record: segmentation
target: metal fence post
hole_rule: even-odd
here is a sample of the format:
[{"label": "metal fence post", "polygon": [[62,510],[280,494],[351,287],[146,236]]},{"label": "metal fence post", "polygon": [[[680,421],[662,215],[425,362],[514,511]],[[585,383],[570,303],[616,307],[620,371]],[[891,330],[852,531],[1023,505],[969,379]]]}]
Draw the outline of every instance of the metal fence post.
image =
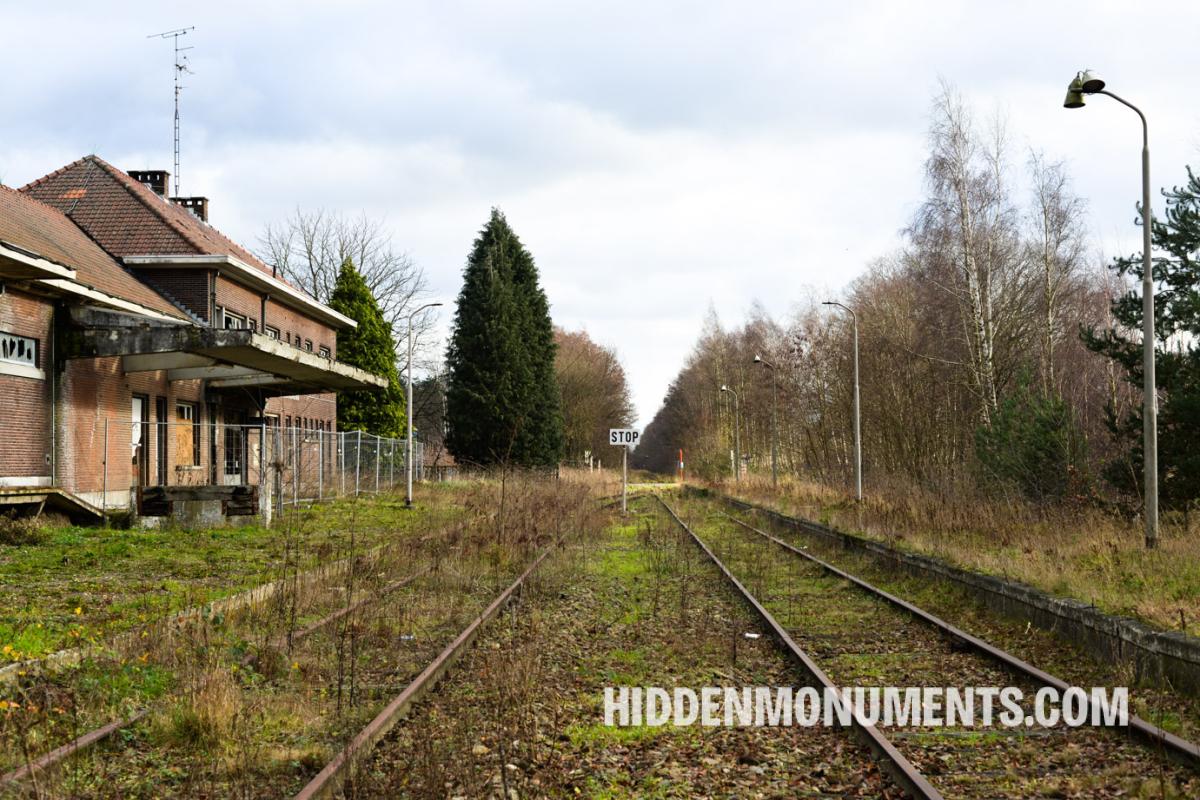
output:
[{"label": "metal fence post", "polygon": [[391,450],[389,460],[390,474],[389,481],[391,489],[395,490],[395,479],[394,475],[395,469],[395,459],[396,439],[392,438],[391,441]]},{"label": "metal fence post", "polygon": [[104,431],[103,444],[104,450],[102,462],[103,463],[101,507],[104,526],[108,527],[107,504],[107,493],[108,473],[107,469],[108,463],[109,429],[109,420],[106,416],[104,424]]},{"label": "metal fence post", "polygon": [[273,486],[278,518],[282,521],[284,513],[283,490],[283,455],[282,451],[283,445],[282,425],[274,427],[273,446]]},{"label": "metal fence post", "polygon": [[358,496],[360,489],[361,467],[361,453],[362,431],[358,429],[356,440],[356,454],[355,477],[355,496]]},{"label": "metal fence post", "polygon": [[323,499],[324,467],[325,451],[323,429],[318,428],[318,449],[319,453],[318,460],[318,500]]},{"label": "metal fence post", "polygon": [[380,448],[381,440],[380,436],[375,436],[375,483],[374,492],[378,495],[379,489],[380,466],[381,446]]},{"label": "metal fence post", "polygon": [[269,500],[264,506],[263,497],[265,493],[268,477],[267,478],[268,461],[267,438],[267,426],[265,421],[260,424],[260,455],[259,464],[260,514],[263,508],[270,509]]},{"label": "metal fence post", "polygon": [[297,437],[297,430],[294,426],[291,430],[292,434],[292,449],[293,495],[293,504],[294,508],[298,504],[299,486],[299,474],[300,470],[299,451]]}]

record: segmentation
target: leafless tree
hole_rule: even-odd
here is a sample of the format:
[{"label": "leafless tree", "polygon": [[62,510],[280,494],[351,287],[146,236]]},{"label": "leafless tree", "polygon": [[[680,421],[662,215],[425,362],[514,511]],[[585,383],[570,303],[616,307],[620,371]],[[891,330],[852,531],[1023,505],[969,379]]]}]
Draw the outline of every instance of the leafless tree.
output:
[{"label": "leafless tree", "polygon": [[978,402],[978,415],[983,424],[991,424],[1004,387],[1022,363],[1021,345],[1031,323],[1028,303],[1031,287],[1026,250],[1021,246],[1019,216],[1009,193],[1006,125],[998,116],[981,135],[964,100],[945,82],[933,105],[926,172],[929,195],[909,231],[916,255],[924,267],[926,278],[953,302],[961,330],[956,338],[962,345],[961,361]]},{"label": "leafless tree", "polygon": [[1031,259],[1038,265],[1041,281],[1041,378],[1043,390],[1046,394],[1057,390],[1054,367],[1056,345],[1064,337],[1063,296],[1077,278],[1084,250],[1084,226],[1085,202],[1071,193],[1069,179],[1062,162],[1048,163],[1042,153],[1030,152],[1028,168],[1032,184],[1032,203],[1029,211]]},{"label": "leafless tree", "polygon": [[[362,274],[392,329],[401,363],[406,359],[407,316],[424,298],[427,287],[424,272],[406,252],[396,250],[383,222],[363,214],[353,217],[323,209],[308,211],[297,208],[291,216],[280,222],[268,225],[259,238],[258,255],[267,263],[278,269],[283,276],[321,302],[329,302],[341,266],[348,257]],[[426,333],[432,324],[431,315],[422,315],[414,323],[414,334]]]}]

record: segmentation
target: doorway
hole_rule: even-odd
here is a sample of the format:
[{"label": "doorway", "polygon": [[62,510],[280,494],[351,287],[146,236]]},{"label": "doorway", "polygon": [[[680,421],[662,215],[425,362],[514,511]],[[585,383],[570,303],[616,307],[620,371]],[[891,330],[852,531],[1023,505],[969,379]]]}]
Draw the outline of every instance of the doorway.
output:
[{"label": "doorway", "polygon": [[148,424],[148,414],[149,398],[144,395],[133,395],[131,405],[132,476],[134,480],[134,486],[141,487],[147,485],[149,478],[149,459],[146,451],[149,437]]},{"label": "doorway", "polygon": [[167,485],[168,465],[168,432],[167,397],[157,396],[155,400],[156,466],[157,484],[161,486]]}]

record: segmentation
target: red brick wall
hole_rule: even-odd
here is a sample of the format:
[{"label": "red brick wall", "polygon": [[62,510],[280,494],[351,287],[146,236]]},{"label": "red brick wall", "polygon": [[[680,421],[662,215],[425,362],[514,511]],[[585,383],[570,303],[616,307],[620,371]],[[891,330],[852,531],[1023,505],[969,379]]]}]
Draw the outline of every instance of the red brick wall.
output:
[{"label": "red brick wall", "polygon": [[257,330],[263,333],[268,326],[279,330],[281,341],[302,345],[305,340],[313,341],[313,352],[318,354],[321,346],[328,347],[332,355],[336,355],[336,333],[334,329],[274,300],[268,299],[264,323],[262,303],[263,296],[221,276],[216,276],[216,304],[255,321]]},{"label": "red brick wall", "polygon": [[[51,475],[50,456],[54,456],[54,483],[72,492],[99,493],[105,485],[104,421],[108,419],[107,488],[112,493],[126,490],[137,481],[132,460],[131,398],[137,393],[147,397],[147,422],[158,422],[157,397],[166,398],[166,422],[176,423],[176,400],[195,402],[201,423],[201,470],[176,470],[176,466],[192,467],[190,458],[181,465],[173,435],[169,435],[166,448],[168,483],[208,483],[210,471],[210,422],[217,407],[203,402],[201,381],[168,383],[165,372],[124,374],[120,358],[70,359],[58,369],[51,363],[54,302],[9,289],[0,298],[0,330],[39,340],[39,368],[46,371],[46,380],[0,375],[0,477],[34,477]],[[336,395],[329,393],[270,399],[266,411],[279,416],[280,424],[331,430],[336,429]],[[267,323],[285,332],[314,340],[314,353],[322,346],[335,347],[335,331],[273,301],[267,311]],[[260,296],[218,277],[218,303],[251,318],[261,319]],[[154,425],[147,429],[144,450],[151,485],[158,482],[158,451]],[[238,412],[258,416],[247,398],[226,394],[218,423]],[[54,391],[58,398],[57,422],[52,418]],[[193,312],[206,311],[207,303],[192,308]]]},{"label": "red brick wall", "polygon": [[303,427],[299,421],[303,420],[309,427],[314,422],[324,422],[326,430],[336,430],[336,395],[332,393],[271,398],[268,402],[265,413],[279,415],[279,425],[286,425],[290,416],[292,427]]},{"label": "red brick wall", "polygon": [[289,333],[294,346],[298,338],[302,346],[305,339],[313,340],[313,354],[318,354],[321,346],[328,347],[332,356],[336,358],[336,333],[333,328],[310,319],[298,312],[273,300],[268,300],[266,325],[279,329],[281,341],[287,342]]},{"label": "red brick wall", "polygon": [[219,275],[216,278],[216,304],[255,321],[255,328],[261,332],[262,328],[261,313],[262,295],[252,291]]},{"label": "red brick wall", "polygon": [[[304,339],[313,340],[313,354],[319,353],[321,346],[328,347],[336,357],[336,334],[333,328],[313,320],[274,300],[267,300],[265,326],[262,317],[262,296],[219,276],[217,280],[217,302],[235,312],[257,320],[258,331],[263,332],[266,325],[280,330],[280,340],[286,343],[290,338],[294,345],[298,339],[302,347]],[[335,429],[336,413],[335,393],[273,398],[267,402],[266,413],[279,415],[281,425],[291,420],[292,425],[299,427],[301,419],[310,425],[315,422],[324,422],[327,430]]]},{"label": "red brick wall", "polygon": [[51,329],[53,317],[53,306],[51,302],[7,288],[0,298],[0,331],[38,339],[37,367],[48,373],[45,380],[0,374],[0,477],[41,477],[50,475],[51,437],[50,407],[52,385],[50,379]]},{"label": "red brick wall", "polygon": [[[195,402],[201,423],[201,469],[193,471],[191,458],[177,459],[173,428],[169,427],[166,451],[168,483],[207,483],[209,479],[210,451],[209,424],[216,407],[202,403],[201,381],[179,381],[168,384],[165,371],[123,374],[119,357],[94,359],[74,359],[67,362],[60,384],[61,412],[59,452],[59,485],[76,492],[99,492],[104,484],[104,439],[105,419],[109,419],[109,435],[107,484],[110,491],[125,490],[136,482],[132,460],[132,399],[135,394],[147,396],[147,422],[159,422],[156,398],[166,397],[166,423],[177,423],[175,401]],[[154,425],[146,430],[145,449],[150,484],[158,484],[158,453]],[[253,411],[243,404],[227,399],[223,407],[231,414],[236,410]],[[224,419],[223,411],[217,422]]]},{"label": "red brick wall", "polygon": [[210,318],[210,294],[212,287],[212,271],[201,269],[146,268],[133,270],[136,276],[158,290],[172,300],[182,305],[198,317],[207,322]]}]

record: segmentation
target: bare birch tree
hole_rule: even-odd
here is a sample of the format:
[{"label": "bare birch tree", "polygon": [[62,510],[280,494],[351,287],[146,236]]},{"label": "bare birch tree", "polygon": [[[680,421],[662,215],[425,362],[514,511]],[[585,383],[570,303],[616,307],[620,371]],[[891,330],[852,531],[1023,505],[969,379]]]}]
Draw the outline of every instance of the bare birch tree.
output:
[{"label": "bare birch tree", "polygon": [[1080,267],[1084,250],[1084,215],[1087,209],[1084,201],[1071,193],[1069,179],[1062,162],[1048,163],[1042,153],[1030,152],[1028,170],[1032,185],[1032,203],[1029,211],[1031,256],[1039,268],[1041,289],[1040,372],[1043,392],[1048,394],[1056,390],[1055,371],[1055,347],[1065,333],[1061,309],[1064,293],[1076,277]]},{"label": "bare birch tree", "polygon": [[[287,279],[321,302],[329,302],[340,267],[347,258],[351,259],[367,283],[392,329],[399,355],[405,356],[408,314],[423,300],[427,287],[424,272],[407,254],[394,248],[391,237],[380,220],[363,215],[352,217],[322,209],[311,211],[296,209],[292,216],[278,223],[268,225],[260,236],[257,255],[275,268]],[[416,334],[424,333],[431,325],[430,317],[414,320]]]}]

